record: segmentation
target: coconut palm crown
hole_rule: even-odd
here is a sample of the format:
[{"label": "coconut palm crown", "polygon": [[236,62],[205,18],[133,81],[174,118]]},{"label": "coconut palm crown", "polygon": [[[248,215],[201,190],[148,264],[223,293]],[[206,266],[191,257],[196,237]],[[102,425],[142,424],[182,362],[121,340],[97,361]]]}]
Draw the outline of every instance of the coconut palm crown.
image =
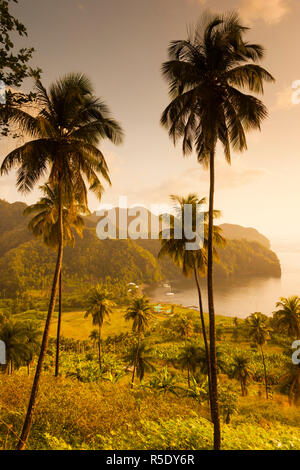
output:
[{"label": "coconut palm crown", "polygon": [[211,151],[215,149],[216,143],[220,141],[224,149],[226,160],[231,163],[231,148],[241,151],[247,148],[245,132],[250,129],[260,129],[261,122],[267,115],[267,109],[259,99],[244,92],[246,89],[255,93],[263,93],[264,81],[274,82],[272,75],[257,63],[264,58],[264,50],[262,46],[244,41],[244,35],[248,28],[241,25],[237,13],[222,16],[218,15],[214,16],[206,15],[186,40],[174,40],[169,47],[169,60],[162,65],[163,74],[169,84],[169,92],[172,100],[163,113],[161,119],[162,125],[166,127],[174,142],[182,138],[183,154],[190,154],[194,148],[200,163],[208,164]]},{"label": "coconut palm crown", "polygon": [[111,117],[107,106],[101,99],[94,97],[93,88],[88,78],[82,74],[68,74],[50,86],[48,92],[38,79],[35,85],[37,115],[30,114],[20,109],[12,107],[9,111],[9,121],[16,125],[28,139],[26,143],[9,153],[5,158],[1,167],[1,174],[9,172],[13,166],[17,168],[17,186],[20,191],[25,192],[31,191],[38,180],[49,172],[49,179],[50,186],[59,181],[62,188],[66,191],[66,196],[72,192],[80,196],[83,202],[87,204],[87,191],[84,179],[88,182],[89,188],[98,196],[102,196],[103,186],[99,178],[99,174],[109,182],[108,169],[104,156],[97,146],[103,138],[107,138],[117,144],[122,141],[123,133],[119,124]]}]

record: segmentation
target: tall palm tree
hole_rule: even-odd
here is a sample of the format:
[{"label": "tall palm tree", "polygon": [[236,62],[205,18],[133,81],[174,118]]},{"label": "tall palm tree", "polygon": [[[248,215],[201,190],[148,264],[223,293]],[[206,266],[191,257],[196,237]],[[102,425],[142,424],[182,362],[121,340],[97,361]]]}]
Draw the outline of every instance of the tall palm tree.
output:
[{"label": "tall palm tree", "polygon": [[[160,234],[161,242],[161,249],[158,255],[160,257],[167,255],[172,259],[174,263],[182,269],[182,273],[187,277],[194,276],[198,294],[199,306],[203,338],[205,347],[206,355],[209,390],[211,393],[210,382],[210,356],[205,323],[201,290],[199,276],[203,276],[207,273],[208,223],[208,214],[206,211],[203,215],[204,221],[202,247],[196,250],[191,250],[187,249],[187,243],[191,242],[186,238],[185,223],[184,210],[187,205],[191,206],[191,221],[194,231],[196,230],[197,216],[206,202],[205,198],[200,199],[196,194],[190,194],[186,197],[170,196],[175,205],[175,216],[170,216],[170,225],[166,230],[162,230]],[[213,234],[215,246],[223,246],[225,241],[221,234],[221,228],[214,225]],[[183,228],[180,240],[176,235],[176,228],[178,224]],[[214,210],[214,218],[220,217],[220,211]],[[216,250],[214,246],[214,257],[218,258]]]},{"label": "tall palm tree", "polygon": [[281,329],[286,329],[289,336],[294,337],[297,339],[300,339],[300,299],[297,295],[286,298],[281,297],[279,302],[276,303],[276,307],[280,309],[274,312],[274,319],[277,325]]},{"label": "tall palm tree", "polygon": [[212,410],[214,426],[214,448],[219,450],[221,441],[219,413],[215,347],[216,343],[215,332],[215,319],[213,289],[213,220],[215,177],[215,154],[218,140],[223,146],[226,160],[230,163],[231,149],[242,151],[247,149],[245,131],[249,129],[260,129],[261,122],[267,115],[267,109],[259,99],[242,91],[245,87],[256,93],[263,92],[264,81],[274,81],[273,77],[257,63],[264,57],[264,50],[260,45],[247,43],[243,36],[248,29],[241,25],[237,14],[205,16],[186,40],[176,40],[171,43],[169,49],[169,60],[163,64],[163,74],[169,83],[171,102],[162,114],[161,124],[166,127],[175,145],[178,139],[183,139],[183,154],[189,154],[195,149],[198,161],[209,167],[210,175],[209,207],[208,258],[208,271],[207,275],[209,318],[211,376],[212,388]]},{"label": "tall palm tree", "polygon": [[[39,187],[44,196],[36,203],[27,207],[24,211],[24,216],[35,214],[28,224],[28,228],[32,231],[35,236],[42,237],[44,243],[51,248],[57,249],[59,242],[58,219],[58,210],[59,196],[57,183],[52,189],[47,183]],[[74,232],[82,237],[84,226],[84,221],[82,216],[89,214],[87,207],[83,204],[78,203],[76,199],[68,200],[66,204],[63,201],[63,230],[64,244],[68,243],[72,246],[76,245]],[[57,329],[56,349],[55,370],[55,376],[59,376],[60,331],[61,333],[62,307],[62,269],[59,278],[59,285],[58,289],[59,295],[59,307]]]},{"label": "tall palm tree", "polygon": [[[79,202],[87,205],[87,192],[86,181],[89,188],[100,198],[103,191],[103,186],[100,180],[99,175],[109,182],[108,169],[103,153],[96,147],[102,139],[107,138],[116,144],[121,142],[123,134],[119,124],[111,118],[107,106],[93,94],[93,88],[88,78],[81,74],[69,74],[51,85],[48,92],[40,81],[36,81],[35,90],[36,104],[39,111],[37,115],[32,115],[22,110],[11,107],[8,113],[9,121],[19,127],[23,134],[27,136],[29,140],[23,145],[10,152],[5,158],[1,167],[1,174],[7,173],[14,167],[18,168],[17,179],[17,186],[20,191],[25,192],[31,191],[40,178],[47,175],[50,186],[57,184],[59,197],[58,206],[58,222],[59,240],[57,258],[48,310],[42,342],[41,349],[24,424],[18,445],[19,450],[25,449],[31,428],[44,360],[48,344],[49,330],[54,310],[63,256],[63,201],[76,197],[80,198]],[[0,114],[7,111],[1,105]]]},{"label": "tall palm tree", "polygon": [[249,380],[252,376],[252,372],[249,365],[249,358],[244,355],[236,355],[233,360],[232,367],[230,374],[231,378],[234,378],[240,382],[242,396],[246,396],[248,394],[247,385],[247,384]]},{"label": "tall palm tree", "polygon": [[138,365],[138,357],[139,353],[141,336],[149,326],[149,322],[152,316],[152,308],[149,299],[147,299],[145,295],[134,299],[133,300],[130,306],[129,306],[125,315],[125,321],[133,321],[132,327],[132,331],[137,334],[137,340],[136,355],[134,363],[131,385],[131,388],[133,388],[136,369]]},{"label": "tall palm tree", "polygon": [[247,323],[249,330],[249,335],[252,340],[260,347],[262,358],[264,370],[265,384],[266,397],[268,400],[268,390],[267,375],[265,359],[263,348],[269,338],[269,329],[267,323],[267,318],[261,312],[257,312],[250,315],[247,319]]},{"label": "tall palm tree", "polygon": [[92,325],[98,327],[98,350],[99,366],[101,371],[102,365],[101,338],[103,324],[106,318],[110,316],[113,310],[115,303],[109,298],[109,294],[107,290],[99,285],[92,290],[88,299],[88,308],[85,314],[86,319],[90,314],[92,317]]},{"label": "tall palm tree", "polygon": [[197,367],[199,367],[199,346],[194,344],[189,344],[185,345],[185,347],[181,352],[178,357],[178,362],[182,368],[182,369],[186,368],[188,377],[187,376],[188,383],[188,387],[190,387],[190,373],[195,374]]},{"label": "tall palm tree", "polygon": [[131,346],[129,350],[124,356],[124,360],[130,365],[136,366],[136,374],[140,381],[140,382],[144,379],[145,372],[151,372],[155,370],[155,367],[153,363],[153,349],[144,342],[138,345],[140,346],[135,345]]}]

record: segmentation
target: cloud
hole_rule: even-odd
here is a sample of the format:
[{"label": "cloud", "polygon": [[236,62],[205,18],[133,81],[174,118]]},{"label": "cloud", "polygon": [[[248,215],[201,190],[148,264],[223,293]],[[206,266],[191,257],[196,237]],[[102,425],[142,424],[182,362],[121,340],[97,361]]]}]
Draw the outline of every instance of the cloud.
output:
[{"label": "cloud", "polygon": [[207,0],[186,0],[189,2],[187,3],[194,4],[201,4],[201,5],[206,3]]},{"label": "cloud", "polygon": [[284,90],[277,93],[276,106],[277,108],[282,109],[286,109],[290,108],[294,105],[293,102],[293,95],[294,91],[291,86],[284,89]]},{"label": "cloud", "polygon": [[[164,181],[156,187],[145,188],[141,191],[129,191],[128,198],[131,204],[161,204],[170,203],[169,196],[172,194],[186,195],[190,193],[196,193],[201,197],[208,195],[209,185],[209,172],[199,165],[195,167],[187,169],[184,173],[168,179]],[[235,160],[230,167],[224,160],[216,159],[216,184],[217,192],[222,194],[236,188],[250,184],[265,174],[265,170],[260,168],[254,169],[245,167],[241,160]]]},{"label": "cloud", "polygon": [[239,10],[242,18],[250,22],[260,19],[264,20],[267,24],[275,24],[279,23],[282,19],[289,11],[289,0],[243,0],[241,6]]},{"label": "cloud", "polygon": [[119,174],[121,172],[122,160],[119,154],[116,153],[112,151],[106,151],[102,153],[104,153],[105,159],[109,169],[110,176]]},{"label": "cloud", "polygon": [[[242,19],[251,23],[257,20],[262,20],[269,24],[277,24],[289,13],[290,9],[290,4],[291,0],[239,0],[239,12]],[[201,5],[207,4],[207,0],[185,0],[188,4]]]}]

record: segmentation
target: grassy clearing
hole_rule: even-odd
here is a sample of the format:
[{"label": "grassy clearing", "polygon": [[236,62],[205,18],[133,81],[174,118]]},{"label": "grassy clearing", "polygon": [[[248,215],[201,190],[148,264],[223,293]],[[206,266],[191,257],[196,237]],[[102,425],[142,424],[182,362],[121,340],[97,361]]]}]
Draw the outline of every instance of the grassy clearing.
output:
[{"label": "grassy clearing", "polygon": [[[69,312],[63,312],[62,323],[62,336],[79,340],[84,340],[88,339],[92,329],[95,328],[92,324],[91,318],[84,318],[85,312],[81,311],[73,311]],[[108,322],[105,322],[103,329],[103,339],[110,335],[124,333],[130,330],[130,326],[124,319],[125,309],[119,308],[115,308],[113,314]],[[15,315],[15,318],[19,320],[37,320],[36,314],[26,313]],[[56,311],[50,328],[50,336],[56,337],[57,323],[57,313]],[[42,326],[44,320],[38,319]],[[42,316],[46,316],[46,312],[42,312]]]},{"label": "grassy clearing", "polygon": [[[76,340],[84,340],[88,339],[90,332],[94,327],[92,324],[91,318],[84,318],[85,312],[83,311],[64,311],[62,319],[62,336],[68,338],[72,338]],[[103,328],[103,338],[105,339],[107,336],[116,335],[130,331],[131,325],[125,321],[124,316],[127,308],[118,308],[120,307],[114,309],[113,313],[108,321],[105,322]],[[39,320],[43,327],[43,320],[40,318],[46,318],[46,312],[41,312],[38,315],[32,311],[14,315],[15,320]],[[170,304],[160,304],[162,307],[162,312],[156,314],[154,323],[165,320],[169,317],[171,318],[171,314],[169,313],[170,308]],[[173,313],[185,315],[190,314],[197,318],[199,315],[197,311],[176,305]],[[221,326],[228,327],[233,324],[233,318],[222,316],[216,316],[216,324]],[[55,337],[57,328],[57,311],[54,315],[50,330],[50,336]],[[208,321],[208,316],[206,313],[205,316],[206,324]]]}]

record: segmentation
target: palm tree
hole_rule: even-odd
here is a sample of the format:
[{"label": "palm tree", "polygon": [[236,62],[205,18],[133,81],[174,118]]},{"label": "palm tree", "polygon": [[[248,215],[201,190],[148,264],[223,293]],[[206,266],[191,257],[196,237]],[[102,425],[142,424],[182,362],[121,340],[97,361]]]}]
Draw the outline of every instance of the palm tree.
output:
[{"label": "palm tree", "polygon": [[182,369],[186,368],[187,369],[188,377],[188,387],[190,387],[190,373],[195,374],[197,367],[199,367],[199,346],[198,346],[194,344],[187,344],[178,357],[178,362],[182,368]]},{"label": "palm tree", "polygon": [[28,347],[25,340],[25,333],[24,324],[21,322],[16,322],[12,320],[7,320],[9,321],[4,322],[0,330],[0,339],[5,343],[6,349],[6,365],[5,369],[8,375],[13,373],[14,365],[18,366],[22,364],[26,358],[29,351]]},{"label": "palm tree", "polygon": [[241,390],[242,396],[246,396],[248,393],[247,388],[247,384],[249,380],[252,376],[252,372],[249,366],[249,358],[243,355],[236,355],[233,360],[232,367],[230,374],[231,377],[239,381],[241,386]]},{"label": "palm tree", "polygon": [[236,316],[233,320],[233,327],[232,338],[235,340],[233,341],[238,341],[238,339],[240,331],[238,319]]},{"label": "palm tree", "polygon": [[[9,108],[8,117],[10,122],[18,125],[20,129],[29,139],[25,144],[15,149],[6,156],[1,167],[1,174],[7,173],[14,167],[18,168],[17,187],[21,192],[30,192],[40,178],[48,175],[48,180],[51,187],[57,184],[59,197],[58,206],[58,221],[59,241],[56,265],[53,280],[49,305],[41,347],[40,354],[24,424],[17,448],[21,450],[25,449],[31,428],[44,360],[48,344],[49,330],[54,310],[63,256],[63,201],[76,197],[80,198],[79,202],[87,206],[87,192],[86,181],[91,190],[100,198],[103,191],[103,186],[98,175],[109,181],[108,170],[104,156],[97,146],[102,139],[107,138],[116,144],[121,142],[123,134],[119,124],[111,118],[107,106],[93,94],[93,88],[87,77],[81,74],[69,74],[50,86],[48,92],[39,80],[35,84],[36,105],[40,112],[35,116],[14,107]],[[7,111],[0,107],[0,114]]]},{"label": "palm tree", "polygon": [[40,342],[41,332],[35,321],[27,321],[24,325],[24,332],[26,348],[26,359],[28,374],[29,376],[30,370],[30,365],[34,358],[38,354],[40,347]]},{"label": "palm tree", "polygon": [[286,328],[289,336],[294,337],[299,340],[300,336],[300,298],[295,295],[287,298],[281,297],[279,302],[276,303],[276,307],[280,309],[274,312],[274,317],[275,322],[280,329]]},{"label": "palm tree", "polygon": [[141,336],[149,326],[149,322],[152,316],[152,308],[149,299],[147,299],[145,295],[134,299],[133,298],[132,304],[129,306],[125,315],[125,321],[133,321],[132,327],[132,331],[137,334],[137,340],[136,355],[133,368],[132,379],[131,384],[131,388],[133,388],[134,384],[135,373],[138,365],[138,357],[139,353]]},{"label": "palm tree", "polygon": [[268,400],[268,390],[267,375],[265,359],[263,348],[269,338],[269,329],[267,325],[267,317],[260,312],[257,312],[250,315],[247,319],[247,326],[248,324],[250,338],[252,338],[255,343],[260,346],[264,370],[265,384],[266,397]]},{"label": "palm tree", "polygon": [[92,342],[93,344],[93,348],[95,348],[96,344],[99,348],[99,333],[97,329],[93,329],[90,334],[89,337],[89,338]]},{"label": "palm tree", "polygon": [[281,387],[283,388],[288,387],[289,401],[290,405],[294,404],[299,406],[300,402],[300,366],[290,363],[288,367],[287,373],[283,375],[280,379]]},{"label": "palm tree", "polygon": [[134,366],[136,363],[136,374],[140,381],[140,382],[144,379],[145,372],[151,372],[155,370],[155,366],[153,364],[153,348],[149,347],[144,341],[139,346],[133,345],[125,355],[124,359],[130,366]]},{"label": "palm tree", "polygon": [[[50,247],[57,249],[59,241],[58,238],[58,210],[59,196],[57,183],[52,189],[49,184],[45,184],[39,187],[44,196],[36,203],[26,208],[23,213],[25,216],[35,214],[33,218],[29,221],[28,227],[33,233],[37,237],[41,236],[45,244]],[[79,203],[75,200],[67,201],[67,205],[63,204],[63,228],[64,244],[68,243],[73,247],[75,244],[75,239],[74,232],[82,237],[84,226],[84,222],[82,215],[90,214],[87,207]],[[60,331],[61,333],[62,305],[62,269],[59,278],[59,307],[57,329],[56,349],[55,370],[55,377],[59,376]]]},{"label": "palm tree", "polygon": [[[172,201],[175,202],[175,216],[170,216],[170,225],[166,230],[162,230],[160,234],[161,242],[161,249],[158,255],[159,258],[166,255],[170,257],[176,265],[182,269],[182,273],[187,277],[194,275],[195,281],[197,287],[202,331],[206,354],[206,360],[209,367],[207,368],[209,389],[210,392],[210,357],[203,308],[201,288],[198,273],[203,276],[207,273],[207,253],[208,241],[207,237],[208,231],[208,212],[203,213],[204,222],[203,233],[203,247],[196,250],[191,250],[187,249],[187,243],[190,243],[186,236],[184,224],[186,220],[184,215],[185,207],[188,205],[192,208],[191,215],[193,231],[197,229],[197,217],[203,206],[206,202],[205,198],[200,199],[196,194],[189,194],[187,197],[171,196]],[[215,246],[223,246],[225,241],[221,234],[221,228],[214,225],[213,232]],[[182,227],[182,235],[179,240],[176,234],[176,228],[178,225]],[[214,217],[220,217],[220,211],[214,210]],[[214,255],[216,259],[218,258],[216,250],[214,247]]]},{"label": "palm tree", "polygon": [[209,166],[210,176],[209,206],[208,257],[207,273],[211,374],[212,396],[212,417],[214,424],[214,448],[219,450],[221,441],[218,399],[215,344],[215,319],[213,289],[213,222],[215,175],[215,154],[218,140],[223,146],[226,160],[230,162],[231,147],[235,150],[242,151],[247,149],[245,131],[249,129],[260,129],[261,122],[267,115],[266,107],[256,97],[241,91],[246,88],[255,93],[263,92],[264,81],[274,81],[273,77],[264,69],[256,63],[264,57],[264,50],[260,45],[247,43],[243,38],[247,28],[242,26],[236,13],[222,16],[217,15],[204,17],[202,23],[197,25],[194,32],[190,34],[187,40],[176,40],[171,43],[169,49],[169,60],[163,64],[163,74],[169,83],[171,102],[162,114],[161,124],[166,127],[175,145],[178,139],[183,139],[183,154],[189,154],[195,149],[199,163]]},{"label": "palm tree", "polygon": [[101,340],[101,334],[103,325],[105,318],[110,316],[116,303],[110,300],[108,291],[104,288],[98,284],[91,292],[88,301],[88,308],[85,314],[86,319],[90,314],[92,317],[92,322],[93,326],[98,326],[98,348],[99,366],[101,371],[102,365]]},{"label": "palm tree", "polygon": [[[198,361],[199,359],[200,371],[201,373],[208,376],[209,369],[209,365],[206,358],[206,352],[204,348],[200,347],[199,350]],[[217,374],[226,372],[226,364],[224,360],[223,359],[224,355],[222,351],[217,347],[216,349],[217,365]]]},{"label": "palm tree", "polygon": [[189,319],[185,316],[180,316],[175,326],[177,333],[184,339],[185,345],[186,343],[188,338],[189,338],[193,335],[194,331],[193,323],[191,319]]}]

